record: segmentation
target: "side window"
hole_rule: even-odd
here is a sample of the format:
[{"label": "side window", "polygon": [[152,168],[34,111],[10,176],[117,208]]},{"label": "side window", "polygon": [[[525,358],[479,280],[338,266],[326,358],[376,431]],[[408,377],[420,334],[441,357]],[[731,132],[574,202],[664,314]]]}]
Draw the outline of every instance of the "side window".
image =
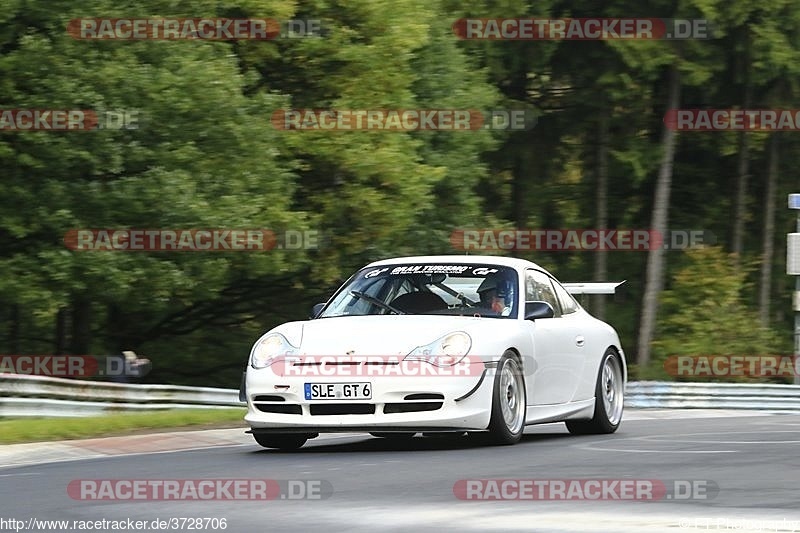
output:
[{"label": "side window", "polygon": [[560,316],[560,306],[549,277],[542,273],[534,270],[528,270],[526,273],[526,302],[533,301],[544,301],[550,304],[553,308],[555,312],[555,316]]},{"label": "side window", "polygon": [[557,281],[553,281],[553,285],[555,288],[556,293],[561,304],[563,314],[570,314],[576,312],[579,307],[577,303],[570,293],[561,285]]}]

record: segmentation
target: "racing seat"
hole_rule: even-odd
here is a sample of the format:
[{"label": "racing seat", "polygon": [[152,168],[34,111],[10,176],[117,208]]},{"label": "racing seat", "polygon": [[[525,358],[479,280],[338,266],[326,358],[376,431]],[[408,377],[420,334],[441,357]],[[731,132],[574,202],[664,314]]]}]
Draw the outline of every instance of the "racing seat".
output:
[{"label": "racing seat", "polygon": [[413,314],[421,314],[431,311],[448,309],[447,303],[439,296],[431,292],[423,291],[417,291],[404,294],[394,299],[390,305],[402,311]]}]

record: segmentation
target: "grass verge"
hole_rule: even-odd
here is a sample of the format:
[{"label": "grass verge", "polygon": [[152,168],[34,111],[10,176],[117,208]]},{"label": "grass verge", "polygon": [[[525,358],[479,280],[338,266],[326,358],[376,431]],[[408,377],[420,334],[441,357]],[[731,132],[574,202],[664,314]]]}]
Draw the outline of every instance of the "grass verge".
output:
[{"label": "grass verge", "polygon": [[246,427],[243,418],[247,409],[230,408],[232,409],[186,409],[150,412],[146,413],[122,413],[80,418],[46,418],[0,419],[0,444],[6,444],[74,439],[143,433],[156,429],[229,427]]}]

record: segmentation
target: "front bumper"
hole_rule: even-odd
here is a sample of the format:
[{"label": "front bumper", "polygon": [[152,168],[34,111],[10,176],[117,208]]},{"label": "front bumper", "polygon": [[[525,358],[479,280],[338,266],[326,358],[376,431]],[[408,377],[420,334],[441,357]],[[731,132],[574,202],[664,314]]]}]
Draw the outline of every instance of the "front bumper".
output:
[{"label": "front bumper", "polygon": [[[311,433],[334,432],[405,431],[448,431],[485,430],[488,426],[491,412],[494,366],[490,364],[479,375],[461,376],[423,376],[319,377],[279,377],[267,369],[247,369],[244,393],[248,409],[245,419],[254,432],[306,432]],[[372,384],[372,398],[368,400],[305,400],[304,393],[305,383],[345,383],[366,381]]]}]

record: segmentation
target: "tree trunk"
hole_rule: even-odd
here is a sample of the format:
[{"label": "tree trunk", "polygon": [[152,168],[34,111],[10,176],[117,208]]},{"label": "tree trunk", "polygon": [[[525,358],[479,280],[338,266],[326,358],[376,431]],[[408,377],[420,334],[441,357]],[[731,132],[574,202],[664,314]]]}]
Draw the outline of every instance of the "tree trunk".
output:
[{"label": "tree trunk", "polygon": [[[734,218],[734,223],[732,243],[732,250],[737,267],[738,267],[741,261],[741,254],[743,253],[744,227],[747,215],[747,187],[749,176],[749,132],[741,131],[739,134],[739,151]],[[745,96],[745,102],[749,101],[749,96]],[[745,108],[749,107],[749,103],[745,103]]]},{"label": "tree trunk", "polygon": [[762,243],[763,247],[759,287],[759,320],[761,325],[765,327],[769,325],[772,268],[774,260],[775,224],[775,217],[776,209],[774,197],[778,172],[779,157],[778,142],[778,134],[772,132],[769,143],[767,185],[764,200],[764,217]]},{"label": "tree trunk", "polygon": [[[603,109],[600,121],[598,135],[599,141],[597,153],[596,172],[596,230],[606,229],[608,225],[608,169],[609,125],[608,109]],[[607,281],[607,252],[599,249],[594,256],[594,281]],[[604,320],[605,316],[605,295],[596,295],[592,311],[597,318]]]},{"label": "tree trunk", "polygon": [[113,353],[121,353],[122,351],[131,349],[130,345],[126,343],[126,335],[122,325],[127,323],[126,317],[119,304],[115,303],[111,303],[107,307],[106,311],[107,317],[106,316],[107,334],[105,337],[105,349]]},{"label": "tree trunk", "polygon": [[[747,187],[749,176],[749,131],[740,131],[738,141],[738,156],[737,173],[733,227],[732,250],[737,268],[740,264],[743,251],[744,229],[747,216]],[[745,28],[745,53],[741,56],[742,63],[740,67],[743,77],[744,88],[743,103],[744,109],[750,109],[752,98],[752,84],[750,78],[749,34]]]},{"label": "tree trunk", "polygon": [[14,354],[20,354],[20,329],[21,331],[20,322],[20,317],[19,304],[12,304],[9,310],[9,314],[8,345],[9,353]]},{"label": "tree trunk", "polygon": [[[659,296],[664,284],[665,257],[663,248],[652,248],[648,253],[646,274],[637,351],[637,362],[641,367],[650,364],[651,344],[654,335]],[[668,223],[668,215],[676,140],[676,132],[669,128],[663,126],[661,142],[661,160],[656,185],[651,223],[651,230],[665,236]],[[680,74],[675,64],[670,67],[667,109],[677,109],[680,104]]]},{"label": "tree trunk", "polygon": [[514,157],[512,191],[512,217],[516,229],[522,229],[526,227],[527,223],[527,201],[529,201],[526,194],[527,186],[527,180],[531,179],[528,173],[530,172],[529,159],[524,153],[524,149],[520,146],[515,145],[514,148],[517,153]]},{"label": "tree trunk", "polygon": [[91,322],[90,318],[91,310],[91,302],[83,295],[73,295],[71,305],[72,314],[70,348],[70,352],[75,355],[89,355],[91,337]]},{"label": "tree trunk", "polygon": [[746,204],[747,196],[747,187],[749,167],[749,132],[741,131],[739,135],[738,151],[739,150],[734,217],[734,224],[732,242],[732,251],[738,268],[743,250],[744,225],[747,214]]},{"label": "tree trunk", "polygon": [[[523,201],[526,197],[524,192],[525,188],[523,182],[524,164],[522,155],[515,156],[516,162],[514,166],[512,186],[512,218],[514,221],[514,228],[518,230],[525,228],[526,224],[525,206]],[[521,252],[514,247],[509,254],[513,257],[519,257]]]},{"label": "tree trunk", "polygon": [[54,349],[54,355],[67,355],[67,337],[66,333],[67,327],[67,313],[65,308],[60,308],[57,313],[56,318],[56,325]]}]

